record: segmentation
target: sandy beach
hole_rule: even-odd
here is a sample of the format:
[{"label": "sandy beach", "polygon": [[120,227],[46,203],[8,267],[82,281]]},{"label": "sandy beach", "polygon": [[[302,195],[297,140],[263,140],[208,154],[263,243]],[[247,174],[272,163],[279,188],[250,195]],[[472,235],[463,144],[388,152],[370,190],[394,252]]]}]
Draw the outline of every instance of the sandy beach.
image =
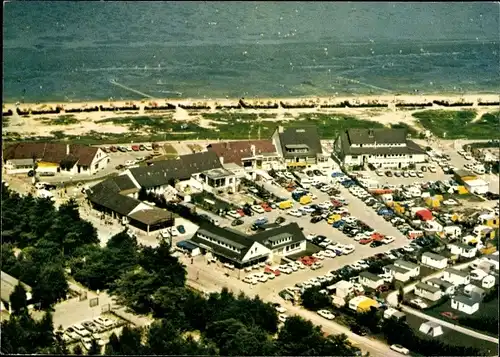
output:
[{"label": "sandy beach", "polygon": [[[136,101],[103,101],[72,103],[3,103],[3,112],[10,110],[14,113],[4,121],[3,136],[6,140],[15,140],[25,137],[55,137],[55,131],[73,136],[86,135],[90,133],[103,133],[115,135],[127,134],[132,131],[142,135],[152,134],[146,127],[135,129],[131,128],[130,119],[147,117],[160,121],[166,118],[171,121],[195,124],[202,128],[213,130],[221,123],[207,117],[207,113],[222,113],[215,106],[237,106],[239,99],[224,98],[205,100],[187,98],[180,100],[159,99]],[[237,109],[223,110],[227,113],[256,115],[261,122],[268,122],[270,126],[277,125],[272,122],[287,122],[297,120],[306,113],[322,115],[347,115],[362,119],[380,123],[386,126],[403,122],[418,131],[424,130],[411,114],[422,109],[410,108],[396,108],[397,103],[427,103],[435,100],[439,101],[473,103],[472,107],[477,113],[477,118],[486,113],[498,110],[498,106],[478,106],[478,102],[499,102],[499,96],[489,95],[470,94],[462,96],[441,95],[443,96],[405,95],[397,96],[389,95],[354,97],[324,97],[244,99],[245,103],[252,105],[267,105],[282,102],[286,104],[315,104],[315,108],[286,109],[281,106],[274,109]],[[114,111],[102,111],[67,113],[64,109],[88,108],[100,106],[108,107],[138,106],[138,110]],[[337,104],[347,100],[353,104],[365,104],[370,103],[387,104],[387,107],[351,108],[320,108],[320,105]],[[62,109],[59,114],[17,115],[16,108],[22,111],[33,110],[53,110],[58,107]],[[164,106],[168,103],[176,105],[174,110],[165,111],[161,110],[145,111],[144,107]],[[211,109],[197,110],[183,110],[179,105],[205,106]],[[471,109],[471,107],[445,107],[434,105],[431,109],[450,110]],[[162,131],[167,134],[172,131]]]},{"label": "sandy beach", "polygon": [[[488,102],[492,102],[499,101],[500,95],[488,94],[440,95],[430,94],[424,95],[417,94],[413,95],[385,95],[352,97],[346,96],[314,97],[274,98],[245,98],[244,101],[250,104],[258,104],[262,105],[270,103],[279,103],[280,101],[290,104],[306,103],[325,104],[336,104],[347,100],[354,104],[373,103],[387,104],[389,105],[399,103],[422,103],[435,100],[453,102],[473,102],[475,107],[479,101]],[[57,102],[35,103],[3,103],[3,111],[19,109],[24,110],[30,109],[33,110],[54,109],[58,107],[65,109],[76,108],[85,108],[102,105],[106,107],[136,105],[142,108],[145,106],[164,105],[168,103],[176,105],[205,105],[214,108],[218,105],[237,105],[240,98],[220,98],[198,99],[194,98],[172,99],[166,99],[158,98],[156,99],[146,99],[138,101],[128,100],[119,101],[115,100],[111,100],[80,102]]]}]

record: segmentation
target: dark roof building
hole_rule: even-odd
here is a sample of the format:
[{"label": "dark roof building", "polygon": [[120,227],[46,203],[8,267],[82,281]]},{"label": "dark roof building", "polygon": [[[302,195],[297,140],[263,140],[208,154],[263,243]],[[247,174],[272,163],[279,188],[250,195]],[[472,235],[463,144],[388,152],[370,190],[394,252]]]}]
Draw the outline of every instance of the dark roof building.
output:
[{"label": "dark roof building", "polygon": [[31,294],[32,288],[26,284],[21,282],[17,279],[6,273],[1,270],[0,276],[1,274],[1,290],[0,288],[1,294],[1,300],[7,303],[11,302],[10,301],[10,296],[14,290],[16,285],[21,284],[24,288],[27,293],[28,300],[31,300]]},{"label": "dark roof building", "polygon": [[207,146],[207,149],[216,153],[222,163],[225,164],[234,163],[242,166],[244,165],[243,158],[252,158],[259,155],[276,154],[276,148],[271,140],[248,140],[246,141],[236,141],[216,143],[212,143]]},{"label": "dark roof building", "polygon": [[180,156],[177,160],[169,160],[157,161],[148,166],[129,169],[131,174],[141,187],[150,188],[172,184],[176,180],[181,180],[188,179],[195,173],[200,173],[209,170],[219,168],[223,168],[215,152],[211,151],[203,152]]},{"label": "dark roof building", "polygon": [[313,126],[306,126],[304,127],[290,127],[288,128],[278,127],[273,135],[273,139],[276,134],[278,139],[277,142],[281,150],[282,156],[286,158],[299,157],[316,157],[316,155],[322,153],[322,148],[317,127]]},{"label": "dark roof building", "polygon": [[377,164],[377,160],[384,159],[390,162],[385,164],[404,163],[414,163],[421,162],[426,152],[419,145],[412,141],[407,139],[407,129],[394,129],[378,128],[374,129],[349,129],[339,135],[334,144],[334,151],[337,157],[344,162],[345,165],[357,164],[356,162],[350,163],[354,158],[362,157],[369,158],[368,163]]},{"label": "dark roof building", "polygon": [[100,148],[76,144],[44,143],[17,143],[8,146],[5,148],[3,156],[5,161],[13,159],[33,159],[33,156],[37,161],[41,161],[60,164],[64,162],[78,163],[78,165],[87,167],[91,165],[99,149]]},{"label": "dark roof building", "polygon": [[292,223],[275,229],[271,229],[252,235],[247,235],[230,228],[223,228],[208,224],[202,225],[198,230],[191,240],[200,247],[239,266],[247,265],[257,261],[263,261],[267,260],[272,252],[279,251],[288,246],[295,246],[300,243],[305,241],[305,237],[299,227],[296,223]]}]

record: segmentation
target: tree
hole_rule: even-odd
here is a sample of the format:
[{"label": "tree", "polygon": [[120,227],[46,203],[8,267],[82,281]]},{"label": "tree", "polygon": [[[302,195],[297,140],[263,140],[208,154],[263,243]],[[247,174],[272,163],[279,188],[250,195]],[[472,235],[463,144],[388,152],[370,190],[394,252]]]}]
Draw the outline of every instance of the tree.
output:
[{"label": "tree", "polygon": [[403,286],[400,286],[398,292],[397,298],[398,302],[398,306],[402,304],[401,303],[405,300],[404,299],[405,294]]},{"label": "tree", "polygon": [[81,346],[80,344],[76,344],[76,345],[73,349],[73,354],[76,355],[83,355],[83,351]]},{"label": "tree", "polygon": [[110,336],[108,342],[105,347],[105,351],[104,354],[107,355],[117,355],[121,354],[120,342],[119,339],[115,333],[113,332]]},{"label": "tree", "polygon": [[101,347],[93,337],[91,340],[91,344],[89,350],[87,351],[87,355],[100,355],[101,353]]},{"label": "tree", "polygon": [[19,313],[24,310],[27,309],[27,300],[26,291],[24,287],[18,282],[18,283],[14,288],[13,292],[10,295],[9,299],[12,311],[15,314]]},{"label": "tree", "polygon": [[332,306],[331,298],[328,294],[324,294],[320,292],[320,288],[315,287],[305,290],[301,297],[302,301],[302,305],[307,309],[315,311]]},{"label": "tree", "polygon": [[40,272],[37,283],[33,287],[33,299],[41,303],[42,308],[46,308],[50,306],[66,296],[68,289],[68,285],[63,268],[60,266],[54,264],[44,267]]},{"label": "tree", "polygon": [[142,335],[142,330],[139,328],[131,328],[126,325],[123,329],[119,339],[119,343],[121,352],[121,354],[126,355],[140,355],[143,351],[143,347],[141,343]]},{"label": "tree", "polygon": [[320,355],[323,340],[322,333],[319,326],[315,326],[309,321],[307,321],[298,316],[294,316],[288,318],[278,334],[277,347],[280,355],[290,356],[293,355]]}]

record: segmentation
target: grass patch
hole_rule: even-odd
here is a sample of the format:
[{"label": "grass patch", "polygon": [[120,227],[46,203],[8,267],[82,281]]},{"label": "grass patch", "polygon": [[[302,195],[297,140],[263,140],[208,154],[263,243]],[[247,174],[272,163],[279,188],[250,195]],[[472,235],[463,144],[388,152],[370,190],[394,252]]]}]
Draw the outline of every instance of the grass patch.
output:
[{"label": "grass patch", "polygon": [[170,144],[164,144],[163,148],[166,156],[170,158],[177,158],[178,156],[178,154],[174,147]]},{"label": "grass patch", "polygon": [[496,128],[500,119],[499,112],[487,113],[481,116],[478,121],[472,122],[476,115],[476,111],[472,110],[451,111],[449,110],[426,110],[412,114],[418,119],[421,125],[438,137],[449,139],[484,139],[499,138]]},{"label": "grass patch", "polygon": [[229,122],[244,121],[253,121],[258,118],[258,114],[254,113],[235,113],[221,112],[216,113],[202,113],[201,116],[205,119],[217,121]]},{"label": "grass patch", "polygon": [[310,125],[317,126],[321,139],[334,139],[341,133],[348,129],[358,129],[381,128],[385,128],[381,123],[368,120],[363,120],[349,115],[339,114],[304,113],[299,115],[296,121],[284,126],[295,127],[305,125]]},{"label": "grass patch", "polygon": [[392,129],[406,129],[408,133],[409,134],[410,134],[412,138],[415,138],[419,136],[419,132],[413,127],[408,125],[408,124],[402,122],[398,122],[400,123],[390,125]]},{"label": "grass patch", "polygon": [[[275,121],[271,122],[250,120],[239,121],[224,121],[212,123],[212,128],[205,128],[194,122],[177,122],[168,117],[154,117],[146,116],[142,117],[108,118],[97,121],[101,123],[111,123],[119,125],[129,125],[131,130],[126,133],[105,133],[94,131],[79,135],[67,135],[60,131],[51,131],[52,137],[42,138],[52,140],[56,139],[63,141],[91,145],[96,144],[142,142],[166,141],[197,140],[266,139],[271,137],[277,126],[290,127],[317,126],[321,139],[335,139],[341,132],[353,128],[383,128],[384,126],[380,123],[367,120],[361,120],[354,117],[340,114],[326,114],[304,113],[297,120],[289,121]],[[9,141],[26,141],[41,140],[41,137],[11,137]]]},{"label": "grass patch", "polygon": [[3,117],[2,120],[2,128],[5,128],[9,126],[10,122],[10,118],[6,117]]},{"label": "grass patch", "polygon": [[193,153],[195,153],[203,151],[203,147],[197,144],[189,144],[187,145]]},{"label": "grass patch", "polygon": [[79,123],[79,120],[75,118],[73,114],[68,114],[66,115],[61,115],[56,118],[48,118],[46,117],[40,118],[43,124],[50,125],[70,125]]}]

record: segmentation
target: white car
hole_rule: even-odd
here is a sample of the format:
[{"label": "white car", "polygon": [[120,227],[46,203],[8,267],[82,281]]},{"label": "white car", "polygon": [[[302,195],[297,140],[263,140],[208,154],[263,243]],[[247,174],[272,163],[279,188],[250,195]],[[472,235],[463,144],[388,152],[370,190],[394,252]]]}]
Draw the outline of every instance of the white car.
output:
[{"label": "white car", "polygon": [[407,252],[414,252],[415,250],[414,248],[409,245],[405,246],[403,246],[402,249]]},{"label": "white car", "polygon": [[317,253],[313,253],[312,256],[313,257],[320,260],[324,260],[325,256],[324,258],[323,254],[320,254],[319,252]]},{"label": "white car", "polygon": [[256,274],[256,278],[258,282],[262,282],[263,283],[267,282],[268,278],[265,274]]},{"label": "white car", "polygon": [[320,188],[321,193],[322,192],[327,192],[333,188],[333,187],[329,185],[326,185]]},{"label": "white car", "polygon": [[420,178],[423,178],[424,176],[424,175],[421,171],[417,171],[419,172],[416,172],[416,176]]},{"label": "white car", "polygon": [[227,217],[228,216],[232,218],[237,219],[241,218],[241,216],[237,211],[233,210],[227,213]]},{"label": "white car", "polygon": [[321,263],[317,262],[316,262],[311,265],[311,269],[314,270],[320,269],[323,265]]},{"label": "white car", "polygon": [[448,199],[444,201],[443,200],[443,204],[448,205],[457,205],[458,203],[458,202],[452,199]]},{"label": "white car", "polygon": [[344,255],[347,255],[353,253],[355,251],[355,247],[353,245],[349,244],[349,245],[344,246],[342,250]]},{"label": "white car", "polygon": [[135,160],[129,160],[125,161],[125,166],[131,166],[136,164]]},{"label": "white car", "polygon": [[303,212],[306,213],[311,213],[315,211],[315,209],[309,206],[302,206],[304,207],[300,207],[298,210]]},{"label": "white car", "polygon": [[383,176],[384,174],[382,171],[378,170],[375,171],[378,176]]},{"label": "white car", "polygon": [[284,172],[283,173],[284,177],[290,180],[293,180],[294,178],[294,176],[290,173],[286,171]]},{"label": "white car", "polygon": [[72,326],[75,332],[79,335],[83,337],[85,337],[90,336],[90,331],[89,331],[86,329],[80,324],[76,324]]},{"label": "white car", "polygon": [[417,306],[422,309],[426,308],[429,306],[423,302],[424,301],[418,298],[415,299],[413,299],[409,302]]},{"label": "white car", "polygon": [[416,177],[417,175],[415,171],[409,171],[408,173],[410,177]]},{"label": "white car", "polygon": [[365,262],[367,261],[361,260],[357,261],[356,264],[357,264],[363,268],[363,269],[367,269],[371,266]]},{"label": "white car", "polygon": [[438,172],[437,171],[435,167],[433,166],[429,166],[428,168],[429,172],[434,173]]},{"label": "white car", "polygon": [[98,317],[93,320],[96,324],[97,324],[104,327],[104,328],[109,329],[115,326],[116,324],[114,321],[108,318],[104,317]]},{"label": "white car", "polygon": [[390,348],[395,351],[404,355],[408,355],[409,354],[409,350],[401,345],[397,344],[393,344],[395,345],[391,345]]},{"label": "white car", "polygon": [[387,244],[389,244],[395,241],[395,238],[392,236],[386,236],[382,241],[382,243]]},{"label": "white car", "polygon": [[472,160],[474,158],[468,153],[467,153],[463,155],[464,159],[468,160]]},{"label": "white car", "polygon": [[291,210],[290,210],[286,213],[288,214],[295,217],[302,217],[302,213],[298,210],[295,209]]},{"label": "white car", "polygon": [[256,285],[258,282],[256,278],[252,275],[248,275],[250,276],[246,276],[241,280],[244,282],[249,284]]},{"label": "white car", "polygon": [[325,250],[323,253],[324,256],[330,258],[335,258],[336,256],[336,254],[331,250]]},{"label": "white car", "polygon": [[327,201],[324,202],[317,205],[322,209],[328,209],[334,206],[333,205],[331,202]]},{"label": "white car", "polygon": [[287,320],[287,315],[283,314],[279,314],[278,316],[278,320],[283,323]]},{"label": "white car", "polygon": [[354,238],[352,238],[356,241],[359,241],[368,237],[365,233],[360,233],[356,234]]},{"label": "white car", "polygon": [[310,193],[305,194],[310,197],[311,197],[312,200],[316,200],[318,197],[315,195],[309,192]]},{"label": "white car", "polygon": [[63,339],[68,339],[64,337],[64,336],[68,336],[70,340],[77,340],[81,339],[81,337],[76,331],[73,327],[70,326],[64,331]]},{"label": "white car", "polygon": [[322,317],[329,320],[333,320],[335,317],[336,316],[329,311],[327,310],[318,310],[317,313]]},{"label": "white car", "polygon": [[311,240],[317,236],[316,234],[308,234],[306,237],[307,240]]},{"label": "white car", "polygon": [[356,263],[351,263],[353,264],[350,264],[347,266],[357,271],[359,271],[363,269],[360,265]]},{"label": "white car", "polygon": [[251,210],[259,214],[261,214],[265,213],[265,211],[261,206],[257,205],[252,205],[251,208]]}]

